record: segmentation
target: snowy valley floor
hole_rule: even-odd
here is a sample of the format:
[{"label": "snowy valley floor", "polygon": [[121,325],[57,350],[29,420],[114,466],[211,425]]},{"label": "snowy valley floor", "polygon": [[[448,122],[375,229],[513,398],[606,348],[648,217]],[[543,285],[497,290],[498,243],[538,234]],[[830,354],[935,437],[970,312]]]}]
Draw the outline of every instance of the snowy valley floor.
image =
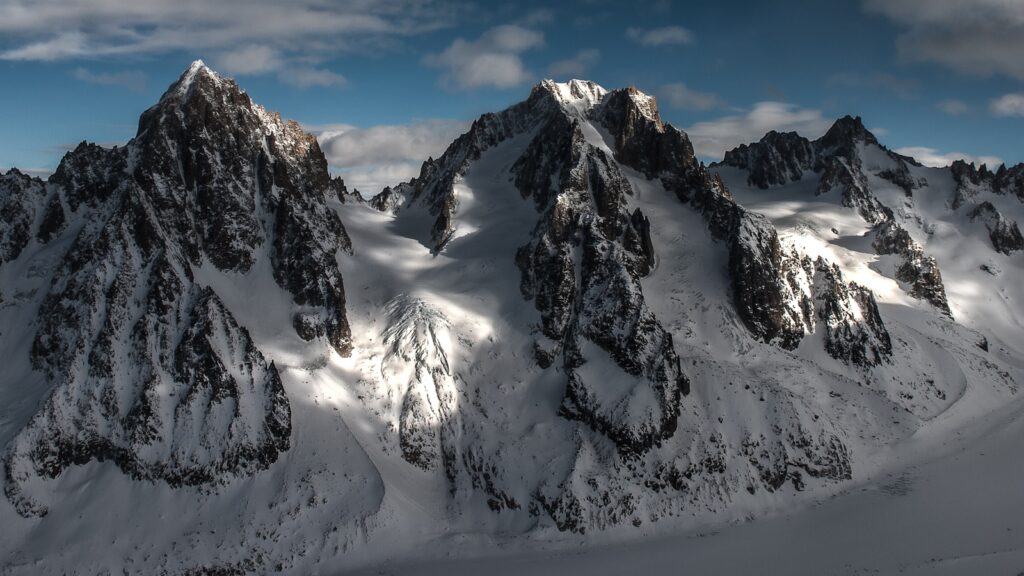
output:
[{"label": "snowy valley floor", "polygon": [[368,575],[508,575],[737,574],[824,575],[897,574],[983,574],[1017,576],[1024,573],[1024,462],[1020,448],[1024,432],[1024,404],[1017,400],[984,421],[953,434],[954,440],[939,440],[940,433],[926,433],[900,448],[893,471],[880,474],[877,479],[796,511],[744,523],[697,529],[671,536],[656,536],[639,542],[584,546],[582,541],[556,544],[516,541],[488,544],[464,535],[425,545],[414,554],[433,558],[427,562],[396,559],[356,572]]}]

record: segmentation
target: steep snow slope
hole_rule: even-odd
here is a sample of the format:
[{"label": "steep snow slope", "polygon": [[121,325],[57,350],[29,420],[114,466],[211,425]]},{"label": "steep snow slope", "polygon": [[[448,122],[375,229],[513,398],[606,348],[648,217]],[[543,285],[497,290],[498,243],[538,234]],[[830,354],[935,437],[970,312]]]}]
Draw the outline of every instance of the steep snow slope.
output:
[{"label": "steep snow slope", "polygon": [[948,435],[948,430],[918,437],[885,456],[889,465],[870,482],[854,485],[837,496],[752,522],[706,526],[670,535],[637,536],[623,543],[580,538],[548,542],[513,538],[490,542],[443,541],[423,549],[413,556],[401,557],[353,574],[471,575],[485,572],[499,576],[529,573],[538,575],[585,574],[599,576],[632,573],[742,574],[815,575],[900,574],[925,575],[1016,574],[1024,561],[1024,548],[1020,537],[1024,524],[1019,512],[1024,503],[1018,480],[1024,472],[1024,461],[1018,455],[1024,424],[1019,400],[993,412],[990,417]]},{"label": "steep snow slope", "polygon": [[[290,415],[287,446],[255,465],[194,484],[138,473],[100,449],[37,478],[6,480],[47,505],[42,518],[19,506],[19,492],[0,502],[0,558],[8,572],[336,572],[429,555],[470,554],[509,542],[517,550],[615,542],[781,513],[901,472],[907,453],[930,454],[981,416],[1014,422],[1018,403],[1013,397],[1022,375],[1015,258],[990,247],[1012,248],[1016,200],[1005,193],[1015,173],[964,173],[947,181],[881,148],[856,125],[843,119],[819,144],[796,140],[775,148],[799,151],[781,164],[758,165],[769,154],[754,150],[716,176],[697,161],[686,135],[660,120],[654,99],[634,89],[608,91],[588,81],[541,82],[523,103],[481,118],[440,157],[426,161],[419,177],[364,202],[326,175],[326,163],[311,137],[260,108],[228,81],[197,63],[143,119],[139,138],[121,152],[86,146],[65,158],[63,176],[44,183],[10,172],[0,184],[3,259],[0,268],[0,347],[13,361],[0,380],[0,441],[6,448],[5,473],[31,466],[38,410],[77,411],[79,418],[55,418],[64,434],[95,429],[118,440],[123,419],[104,412],[103,404],[59,401],[64,381],[32,368],[32,342],[46,322],[66,331],[68,325],[38,312],[82,235],[112,212],[73,199],[102,193],[153,202],[182,227],[141,234],[130,227],[87,262],[145,250],[149,240],[171,247],[182,286],[217,298],[197,327],[178,330],[168,353],[184,368],[198,366],[177,342],[207,343],[235,383],[253,374],[277,374]],[[948,261],[959,247],[986,242],[988,269],[1003,279],[999,303],[971,303],[968,264]],[[138,280],[139,297],[102,289],[98,302],[126,303],[132,321],[148,317],[131,304],[154,290]],[[140,385],[138,355],[123,355],[115,373],[126,394]],[[176,431],[222,425],[218,401]],[[962,206],[952,217],[926,195],[946,185]],[[246,426],[259,418],[261,404],[240,400],[233,405]],[[773,528],[730,528],[726,546]],[[195,445],[227,449],[233,436],[220,432]],[[247,338],[262,363],[237,357]],[[99,388],[86,379],[74,381],[83,394]],[[134,265],[130,272],[146,281],[150,268]],[[112,341],[130,344],[134,334],[120,331]],[[787,523],[798,531],[820,520]]]}]

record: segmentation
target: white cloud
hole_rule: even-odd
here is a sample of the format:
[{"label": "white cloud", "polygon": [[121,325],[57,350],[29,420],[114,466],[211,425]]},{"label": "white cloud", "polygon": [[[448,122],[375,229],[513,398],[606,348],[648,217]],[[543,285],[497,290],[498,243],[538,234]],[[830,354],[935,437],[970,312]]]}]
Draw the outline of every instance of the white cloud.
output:
[{"label": "white cloud", "polygon": [[224,52],[217,56],[215,64],[218,70],[233,75],[255,75],[273,73],[283,82],[301,88],[339,86],[346,84],[347,80],[341,74],[322,68],[317,68],[286,59],[279,50],[265,45],[252,44]]},{"label": "white cloud", "polygon": [[282,69],[278,73],[278,77],[283,81],[299,88],[341,86],[345,85],[347,82],[346,78],[342,75],[329,70],[309,67],[290,67]]},{"label": "white cloud", "polygon": [[1019,94],[1007,94],[991,102],[990,109],[994,115],[1005,117],[1010,116],[1019,116],[1024,117],[1024,93]]},{"label": "white cloud", "polygon": [[586,74],[587,71],[598,62],[600,55],[599,51],[595,49],[587,49],[579,52],[573,58],[556,61],[549,66],[548,71],[548,75],[553,78],[580,77]]},{"label": "white cloud", "polygon": [[323,68],[323,63],[343,52],[367,52],[393,48],[401,38],[451,27],[466,11],[454,0],[293,0],[219,0],[213,3],[191,0],[0,0],[0,59],[36,61],[109,58],[181,52],[191,56],[207,56],[228,74],[277,74],[281,80],[301,87],[343,84],[342,76]]},{"label": "white cloud", "polygon": [[782,132],[795,131],[810,139],[817,138],[827,131],[832,122],[824,118],[819,110],[800,108],[792,104],[771,101],[757,103],[754,108],[742,115],[730,115],[711,121],[697,123],[686,130],[698,155],[705,159],[718,160],[722,158],[725,152],[739,145],[760,140],[767,132],[774,130]]},{"label": "white cloud", "polygon": [[654,29],[628,28],[626,33],[629,38],[643,45],[648,46],[691,44],[694,40],[694,36],[692,32],[680,26],[668,26]]},{"label": "white cloud", "polygon": [[540,8],[528,13],[519,20],[518,23],[524,26],[537,26],[549,24],[555,21],[555,15],[552,9]]},{"label": "white cloud", "polygon": [[836,73],[828,79],[828,83],[833,85],[852,88],[885,90],[903,99],[913,99],[917,97],[919,89],[919,82],[914,79],[886,73],[873,73],[865,74],[850,72]]},{"label": "white cloud", "polygon": [[254,44],[221,53],[216,59],[215,64],[220,71],[230,74],[239,75],[260,74],[279,70],[283,64],[283,60],[279,51],[268,46]]},{"label": "white cloud", "polygon": [[379,192],[384,186],[397,184],[418,175],[421,163],[428,158],[440,156],[451,142],[469,128],[469,122],[434,119],[403,125],[385,125],[366,128],[358,128],[344,124],[320,126],[304,126],[307,130],[316,135],[329,164],[341,174],[349,188],[357,188],[369,195]]},{"label": "white cloud", "polygon": [[905,28],[897,40],[898,53],[904,60],[934,62],[961,72],[982,75],[1001,74],[1017,78],[1024,79],[1024,15],[1024,2],[1018,0],[869,0],[863,0],[866,11],[882,14]]},{"label": "white cloud", "polygon": [[991,167],[998,166],[1004,162],[999,157],[991,156],[978,156],[955,152],[943,153],[933,148],[925,147],[903,147],[895,150],[896,153],[914,158],[926,166],[939,167],[943,167],[951,165],[956,160],[963,160],[969,163],[981,164],[985,164]]},{"label": "white cloud", "polygon": [[72,71],[71,75],[76,79],[88,83],[107,86],[115,86],[138,92],[145,90],[146,78],[144,73],[140,71],[126,71],[111,73],[96,73],[92,72],[87,69],[79,67]]},{"label": "white cloud", "polygon": [[707,93],[698,91],[690,88],[683,83],[671,83],[661,87],[658,92],[671,108],[695,111],[704,111],[720,107],[724,104],[714,93]]},{"label": "white cloud", "polygon": [[523,52],[543,45],[544,38],[542,33],[516,25],[502,25],[489,30],[474,42],[459,38],[440,54],[429,55],[423,60],[426,64],[445,70],[440,80],[441,84],[449,88],[470,89],[484,87],[509,88],[530,82],[534,77],[525,67],[520,56]]},{"label": "white cloud", "polygon": [[936,107],[947,115],[956,116],[962,115],[970,112],[970,106],[964,102],[956,99],[949,99],[940,101],[936,105]]}]

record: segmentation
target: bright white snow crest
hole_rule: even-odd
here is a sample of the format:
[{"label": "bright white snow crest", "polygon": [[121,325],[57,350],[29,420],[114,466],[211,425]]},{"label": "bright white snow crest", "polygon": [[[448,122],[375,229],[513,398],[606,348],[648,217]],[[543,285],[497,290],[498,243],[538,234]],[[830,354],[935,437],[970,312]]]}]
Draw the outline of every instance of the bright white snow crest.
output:
[{"label": "bright white snow crest", "polygon": [[[852,119],[842,119],[818,142],[778,135],[736,150],[709,170],[696,160],[686,136],[660,119],[654,98],[632,88],[610,91],[588,80],[541,81],[528,100],[480,119],[415,178],[364,201],[328,177],[316,140],[262,108],[197,59],[161,100],[183,125],[197,121],[185,104],[193,97],[213,98],[212,107],[242,106],[254,132],[253,149],[221,150],[216,118],[194,133],[188,150],[162,138],[157,157],[82,148],[68,162],[89,159],[48,184],[11,170],[0,184],[0,357],[11,359],[0,375],[0,439],[6,497],[0,500],[0,573],[381,573],[470,574],[662,572],[684,567],[694,573],[979,573],[1018,570],[1023,561],[1019,447],[1024,371],[1024,243],[1016,224],[1024,219],[1024,169],[927,168],[893,155]],[[225,252],[242,251],[241,264],[181,239],[167,243],[175,264],[166,271],[197,291],[188,298],[155,301],[149,239],[166,236],[82,194],[109,194],[101,175],[127,169],[152,172],[158,194],[131,188],[122,201],[149,216],[175,192],[204,209],[227,205],[230,225],[207,231],[195,214],[184,227]],[[100,262],[85,308],[96,327],[120,321],[108,340],[117,362],[48,352],[35,333],[49,291],[82,296],[53,280],[95,253],[72,249],[81,234],[101,236],[96,252],[133,237],[122,263]],[[159,451],[212,461],[228,438],[236,438],[231,464],[191,483],[166,480],[178,462]],[[160,415],[117,415],[145,374]],[[265,454],[249,446],[268,432],[290,413],[290,435]],[[137,421],[159,421],[161,444],[147,444]],[[75,375],[74,387],[42,370],[41,357]],[[88,388],[107,364],[114,387]],[[49,317],[57,341],[75,330]],[[611,545],[579,555],[578,546]],[[203,381],[206,366],[221,379]]]},{"label": "bright white snow crest", "polygon": [[609,91],[592,81],[573,79],[564,83],[560,83],[549,80],[542,81],[542,85],[552,91],[562,104],[571,106],[579,112],[585,112],[599,103]]}]

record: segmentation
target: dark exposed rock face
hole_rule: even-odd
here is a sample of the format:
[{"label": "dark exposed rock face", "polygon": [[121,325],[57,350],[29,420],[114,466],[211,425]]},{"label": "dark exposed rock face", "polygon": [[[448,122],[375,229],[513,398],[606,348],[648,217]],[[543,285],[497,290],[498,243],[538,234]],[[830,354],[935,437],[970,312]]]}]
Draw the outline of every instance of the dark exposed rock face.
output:
[{"label": "dark exposed rock face", "polygon": [[71,220],[81,227],[53,277],[40,309],[38,330],[32,345],[32,363],[55,383],[54,391],[8,452],[6,494],[22,514],[45,514],[45,495],[26,488],[33,477],[54,478],[70,465],[109,459],[135,478],[164,480],[172,485],[217,483],[266,468],[289,446],[291,427],[289,403],[276,370],[212,290],[197,283],[193,272],[205,264],[218,271],[246,273],[259,258],[269,258],[274,278],[304,311],[295,316],[295,330],[306,340],[322,335],[341,355],[351,350],[342,279],[335,259],[338,251],[351,249],[340,219],[326,206],[326,193],[337,189],[314,137],[253,104],[235,84],[196,62],[140,120],[138,135],[123,148],[106,149],[84,143],[66,156],[46,187],[35,181],[26,184],[41,200],[32,230],[41,243],[62,235]]},{"label": "dark exposed rock face", "polygon": [[[976,197],[984,191],[990,191],[996,194],[1013,194],[1024,202],[1024,163],[1010,168],[1003,165],[993,174],[984,164],[979,167],[959,160],[952,163],[951,170],[956,186],[952,206],[955,211],[967,204],[977,203]],[[1005,218],[990,201],[984,201],[972,207],[969,215],[970,221],[981,221],[987,227],[994,250],[1008,255],[1024,248],[1020,231],[1016,222]]]},{"label": "dark exposed rock face", "polygon": [[54,220],[60,218],[55,214],[51,215],[52,198],[49,207],[46,201],[48,194],[43,181],[24,174],[12,168],[7,174],[0,174],[0,264],[16,259],[28,244],[36,227],[36,221],[40,218],[51,223],[45,228],[50,229],[56,225],[63,226]]},{"label": "dark exposed rock face", "polygon": [[826,348],[830,355],[848,364],[863,366],[874,366],[888,361],[892,353],[891,339],[883,324],[873,294],[868,290],[854,283],[844,283],[838,268],[820,258],[816,261],[814,280],[818,303],[818,316],[825,326]]},{"label": "dark exposed rock face", "polygon": [[623,164],[639,171],[649,178],[655,178],[666,172],[691,171],[697,169],[699,165],[688,137],[674,126],[664,124],[660,119],[655,100],[633,88],[611,92],[592,113],[594,119],[603,125],[615,138],[614,148],[616,159]]},{"label": "dark exposed rock face", "polygon": [[977,206],[970,214],[970,219],[974,221],[979,220],[984,223],[989,232],[991,241],[994,248],[1001,253],[1009,255],[1024,248],[1024,240],[1016,222],[1003,217],[991,202],[985,201]]},{"label": "dark exposed rock face", "polygon": [[[542,215],[531,242],[520,249],[516,259],[523,273],[522,291],[529,298],[533,298],[543,318],[544,335],[561,346],[564,367],[570,372],[561,411],[565,416],[582,421],[611,438],[624,453],[642,453],[675,431],[681,395],[687,393],[689,384],[681,370],[672,339],[646,305],[638,280],[649,271],[654,258],[647,221],[640,212],[632,215],[626,210],[626,196],[633,192],[612,158],[586,141],[577,120],[549,103],[553,111],[537,137],[512,169],[519,192],[533,198]],[[593,362],[600,365],[605,354],[623,371],[624,384],[610,385],[607,375],[586,365]]]},{"label": "dark exposed rock face", "polygon": [[748,171],[748,184],[764,189],[800,180],[808,173],[823,174],[818,193],[825,194],[839,186],[844,189],[844,205],[861,209],[864,196],[868,195],[858,150],[861,145],[876,145],[893,161],[894,167],[878,172],[879,176],[901,187],[909,196],[920,184],[911,177],[907,164],[915,161],[885,149],[865,127],[859,117],[846,116],[836,121],[827,133],[817,140],[811,141],[794,132],[784,133],[769,131],[758,143],[742,145],[726,153],[721,164]]},{"label": "dark exposed rock face", "polygon": [[817,157],[816,149],[810,141],[795,132],[780,133],[775,131],[769,131],[758,144],[750,145],[744,144],[726,153],[723,164],[749,170],[748,183],[763,189],[800,180],[806,172],[813,171]]},{"label": "dark exposed rock face", "polygon": [[1024,163],[1009,168],[1002,164],[993,174],[984,163],[979,167],[961,160],[953,161],[950,169],[957,187],[952,204],[953,210],[958,209],[976,196],[983,190],[989,190],[996,194],[1015,196],[1024,203]]},{"label": "dark exposed rock face", "polygon": [[792,445],[788,446],[778,443],[772,443],[762,435],[746,438],[742,444],[742,452],[757,472],[765,489],[770,492],[778,491],[788,481],[792,482],[796,490],[803,490],[803,474],[813,478],[823,478],[835,480],[846,480],[852,477],[851,459],[848,449],[837,436],[829,434],[821,434],[817,437],[798,423],[792,433]]},{"label": "dark exposed rock face", "polygon": [[890,212],[885,212],[889,215],[874,227],[874,238],[871,245],[879,255],[895,255],[901,258],[896,270],[896,279],[908,285],[910,294],[916,298],[927,301],[948,316],[952,316],[947,300],[940,270],[934,258],[926,255],[920,245],[911,238],[908,232],[893,219]]},{"label": "dark exposed rock face", "polygon": [[1008,168],[1002,164],[993,177],[993,189],[996,193],[1005,194],[1012,194],[1022,201],[1024,201],[1024,163]]}]

